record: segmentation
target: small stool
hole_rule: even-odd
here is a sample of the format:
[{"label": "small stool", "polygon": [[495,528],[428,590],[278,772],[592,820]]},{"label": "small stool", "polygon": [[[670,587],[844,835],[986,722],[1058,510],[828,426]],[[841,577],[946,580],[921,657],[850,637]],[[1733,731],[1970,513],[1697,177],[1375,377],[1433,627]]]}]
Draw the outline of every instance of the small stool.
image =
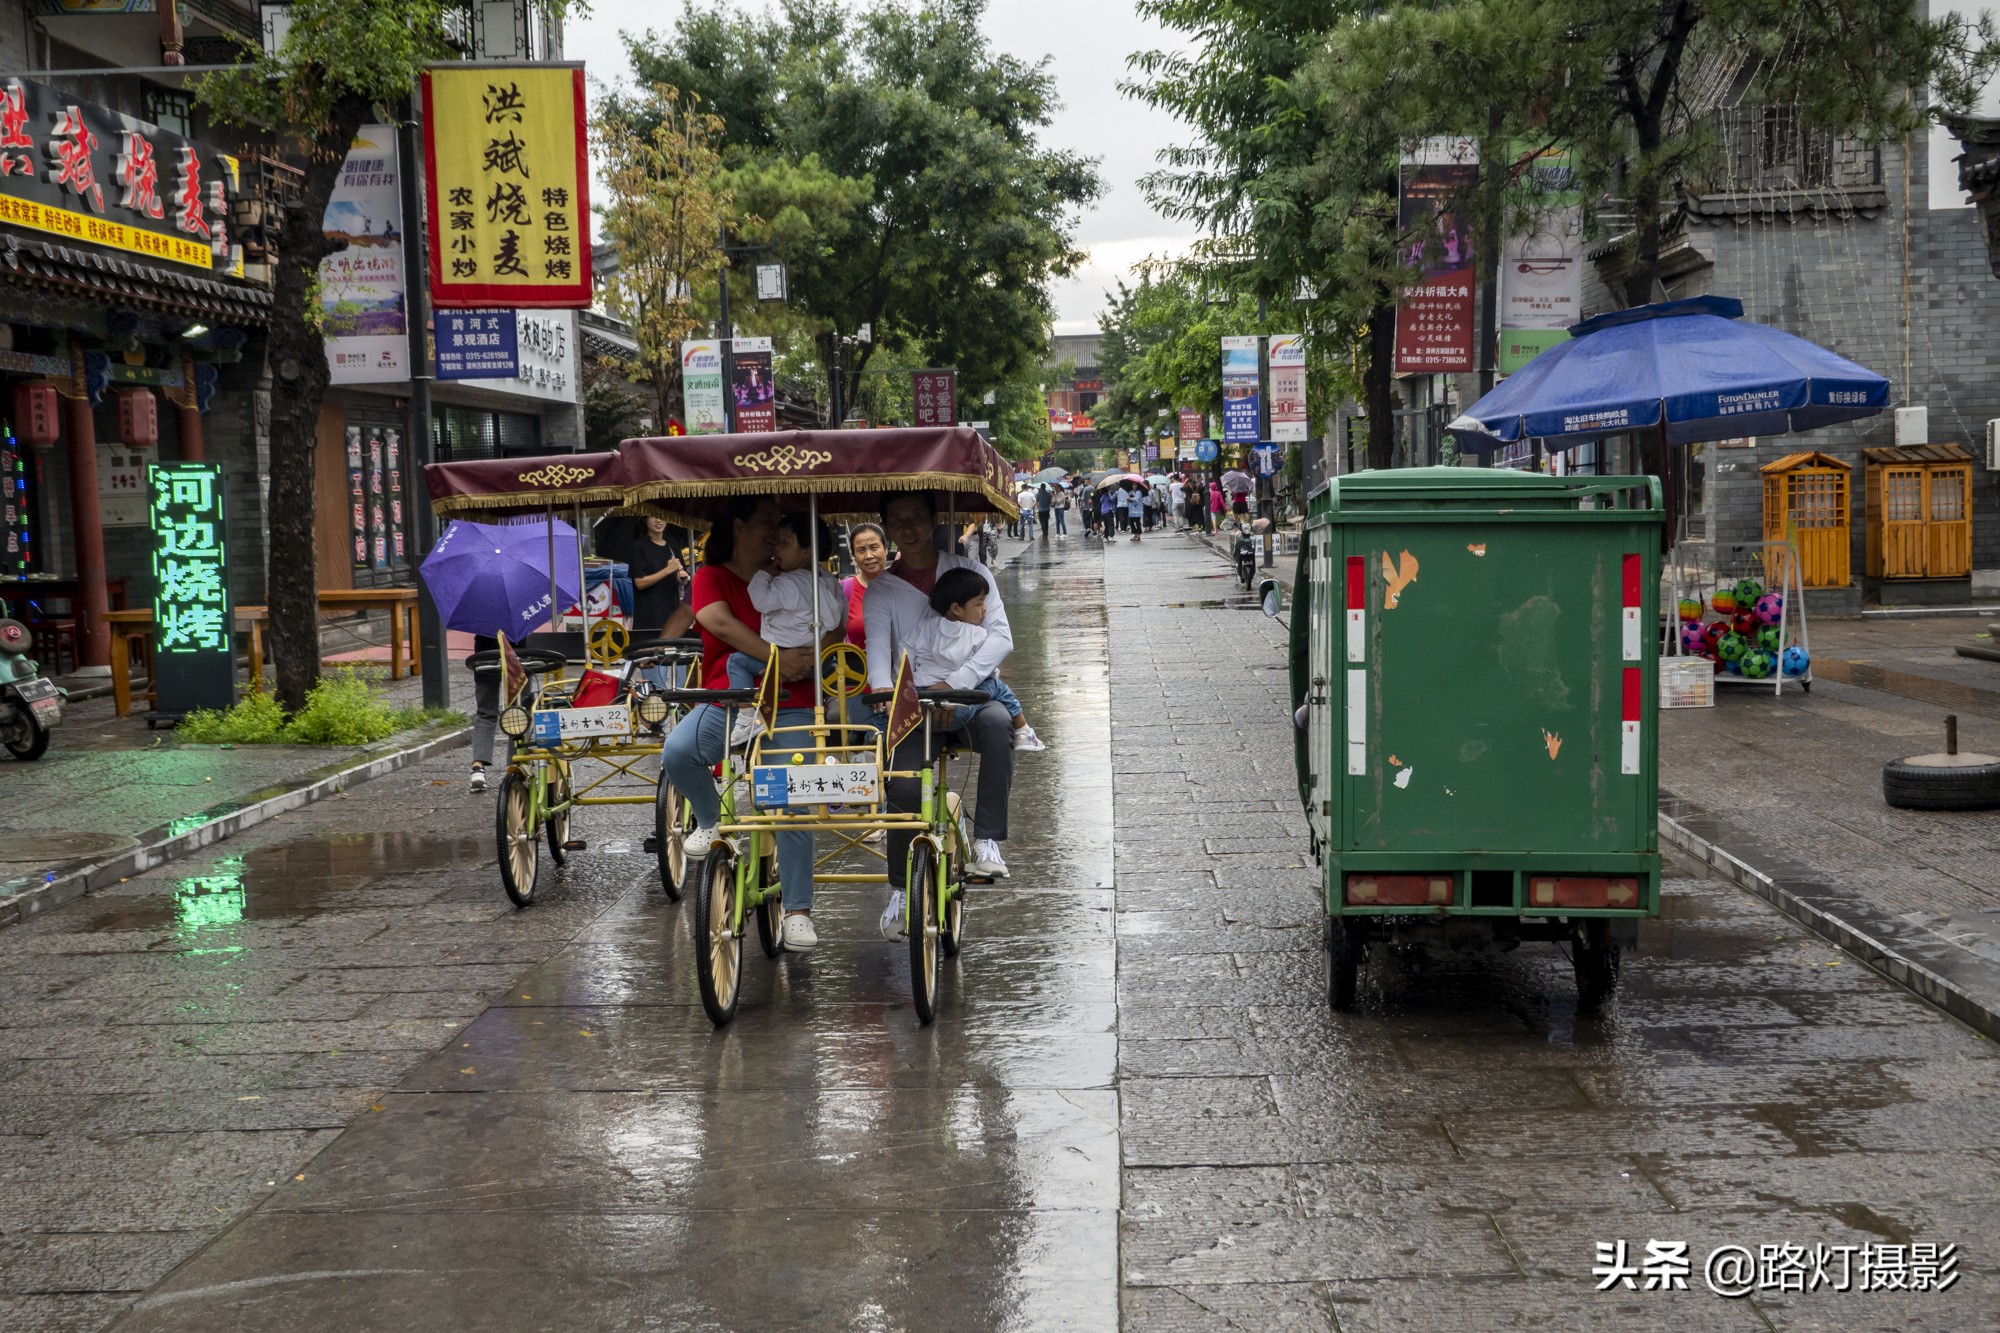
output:
[{"label": "small stool", "polygon": [[78,626],[74,618],[37,620],[32,627],[34,655],[46,673],[52,676],[66,674],[62,670],[62,655],[66,647],[72,671],[80,664],[78,644]]}]

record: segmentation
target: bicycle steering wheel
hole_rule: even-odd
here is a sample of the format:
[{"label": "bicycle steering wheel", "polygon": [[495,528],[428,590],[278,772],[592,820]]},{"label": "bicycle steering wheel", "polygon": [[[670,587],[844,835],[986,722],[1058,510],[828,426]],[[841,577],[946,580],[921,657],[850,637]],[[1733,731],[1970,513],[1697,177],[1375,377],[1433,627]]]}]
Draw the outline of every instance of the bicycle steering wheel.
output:
[{"label": "bicycle steering wheel", "polygon": [[844,707],[848,700],[855,698],[867,687],[866,659],[863,650],[855,644],[843,642],[831,645],[822,652],[821,658],[824,680],[828,693]]},{"label": "bicycle steering wheel", "polygon": [[588,639],[588,658],[595,667],[606,667],[620,660],[630,642],[630,634],[624,625],[613,619],[603,619],[591,628]]}]

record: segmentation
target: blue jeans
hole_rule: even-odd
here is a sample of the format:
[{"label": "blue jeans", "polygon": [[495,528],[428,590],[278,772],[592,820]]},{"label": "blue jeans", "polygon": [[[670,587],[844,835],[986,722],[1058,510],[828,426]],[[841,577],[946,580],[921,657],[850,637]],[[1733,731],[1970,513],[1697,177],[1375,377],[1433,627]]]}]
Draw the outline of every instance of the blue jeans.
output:
[{"label": "blue jeans", "polygon": [[[987,694],[990,699],[1004,706],[1010,719],[1018,719],[1022,714],[1023,710],[1017,696],[996,673],[985,678],[972,687]],[[955,730],[968,724],[977,713],[982,705],[960,705],[953,708],[947,729]]]},{"label": "blue jeans", "polygon": [[[662,780],[672,783],[687,801],[699,826],[714,826],[720,820],[720,798],[710,769],[722,759],[727,738],[727,709],[704,703],[693,708],[666,738],[661,751]],[[784,909],[788,911],[803,911],[812,908],[814,843],[810,832],[787,832],[774,835]],[[777,716],[778,730],[766,743],[786,744],[782,737],[788,729],[809,726],[813,717],[810,709],[784,709]],[[811,744],[811,731],[800,732],[798,744]]]}]

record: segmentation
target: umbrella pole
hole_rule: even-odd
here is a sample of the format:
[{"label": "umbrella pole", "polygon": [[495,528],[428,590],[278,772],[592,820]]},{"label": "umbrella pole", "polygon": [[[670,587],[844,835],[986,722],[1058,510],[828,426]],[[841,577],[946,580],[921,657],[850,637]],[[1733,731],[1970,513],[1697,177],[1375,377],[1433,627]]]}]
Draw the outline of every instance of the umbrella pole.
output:
[{"label": "umbrella pole", "polygon": [[[587,581],[584,564],[584,538],[581,525],[583,516],[580,500],[574,505],[574,515],[576,523],[576,556],[579,575],[579,608],[584,626],[586,646],[589,641],[589,626],[587,608]],[[611,586],[607,578],[607,589]]]},{"label": "umbrella pole", "polygon": [[809,540],[812,610],[812,672],[815,724],[821,726],[825,724],[824,705],[821,673],[819,669],[820,645],[822,635],[820,601],[820,553],[817,547],[818,518],[816,492],[809,495],[809,517],[808,530]]},{"label": "umbrella pole", "polygon": [[553,526],[553,505],[545,513],[549,579],[549,613],[551,629],[556,628],[558,623],[556,619],[558,612],[555,567]]}]

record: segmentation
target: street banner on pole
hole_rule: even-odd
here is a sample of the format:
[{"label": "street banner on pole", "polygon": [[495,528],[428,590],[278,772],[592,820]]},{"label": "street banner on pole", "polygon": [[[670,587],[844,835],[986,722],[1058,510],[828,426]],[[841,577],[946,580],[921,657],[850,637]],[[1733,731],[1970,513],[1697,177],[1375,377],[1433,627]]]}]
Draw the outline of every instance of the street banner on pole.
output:
[{"label": "street banner on pole", "polygon": [[149,467],[150,509],[153,549],[155,647],[153,677],[156,711],[179,716],[195,709],[228,709],[235,703],[232,606],[229,592],[224,468],[219,463],[179,462]]},{"label": "street banner on pole", "polygon": [[409,378],[403,226],[396,133],[389,126],[365,124],[357,134],[328,202],[322,225],[326,237],[342,246],[319,264],[322,320],[331,383],[338,385],[403,381]]},{"label": "street banner on pole", "polygon": [[1262,340],[1260,336],[1226,336],[1221,339],[1224,441],[1231,443],[1255,442],[1261,438],[1260,427],[1261,406],[1259,353]]},{"label": "street banner on pole", "polygon": [[1178,440],[1183,441],[1194,441],[1203,437],[1203,416],[1199,409],[1183,408],[1178,410]]},{"label": "street banner on pole", "polygon": [[685,428],[688,435],[695,436],[726,433],[728,428],[725,411],[725,391],[720,341],[685,341],[681,348]]},{"label": "street banner on pole", "polygon": [[1531,228],[1506,238],[1500,270],[1499,369],[1504,374],[1519,370],[1538,354],[1568,339],[1567,328],[1581,319],[1583,213],[1574,157],[1569,148],[1543,148],[1521,143],[1514,156],[1510,172],[1516,182],[1526,184],[1538,196]]},{"label": "street banner on pole", "polygon": [[776,431],[777,419],[773,373],[773,340],[768,337],[738,337],[733,339],[730,372],[737,431],[744,433]]},{"label": "street banner on pole", "polygon": [[588,308],[593,300],[584,75],[581,64],[488,65],[464,63],[434,66],[421,75],[432,303],[439,308]]},{"label": "street banner on pole", "polygon": [[1270,386],[1270,440],[1280,442],[1303,442],[1309,437],[1305,381],[1305,347],[1303,334],[1271,335],[1269,350]]},{"label": "street banner on pole", "polygon": [[913,373],[913,397],[914,405],[913,424],[918,427],[950,426],[956,421],[955,398],[955,372],[951,370],[918,370]]},{"label": "street banner on pole", "polygon": [[1474,251],[1474,229],[1459,207],[1478,185],[1478,143],[1466,137],[1440,136],[1405,142],[1400,173],[1399,218],[1402,235],[1415,237],[1406,258],[1422,272],[1421,282],[1397,301],[1394,362],[1395,373],[1459,373],[1473,370],[1476,255]]}]

